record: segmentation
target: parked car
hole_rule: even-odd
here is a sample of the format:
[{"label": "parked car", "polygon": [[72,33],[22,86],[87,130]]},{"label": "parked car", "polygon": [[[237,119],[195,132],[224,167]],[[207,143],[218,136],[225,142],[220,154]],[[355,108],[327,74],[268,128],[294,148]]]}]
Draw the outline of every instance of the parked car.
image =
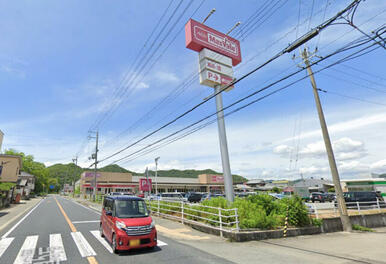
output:
[{"label": "parked car", "polygon": [[154,248],[157,244],[157,233],[154,222],[147,209],[145,201],[141,198],[126,195],[112,196],[105,196],[100,222],[100,236],[105,237],[110,242],[115,253],[121,250],[128,250],[136,248]]},{"label": "parked car", "polygon": [[181,193],[177,192],[173,192],[171,193],[162,193],[160,197],[160,200],[164,200],[168,201],[166,200],[178,201],[182,201],[186,202],[187,200],[188,199],[184,197]]},{"label": "parked car", "polygon": [[319,192],[312,192],[310,196],[310,201],[313,203],[318,201],[318,202],[322,203],[328,200],[329,199],[326,195],[326,194]]},{"label": "parked car", "polygon": [[286,197],[290,197],[283,194],[274,193],[270,193],[268,194],[276,199],[282,199]]},{"label": "parked car", "polygon": [[[381,207],[386,207],[386,204],[383,198],[380,194],[376,192],[367,191],[363,191],[361,192],[344,192],[344,197],[345,201],[349,208],[350,207],[357,206],[355,202],[359,202],[361,206],[369,206],[374,205],[372,206],[377,206],[377,199],[380,206]],[[335,205],[337,205],[336,203],[335,201]]]},{"label": "parked car", "polygon": [[194,203],[199,202],[201,201],[202,195],[201,193],[193,192],[188,192],[187,194],[186,192],[185,198],[186,198],[188,202]]},{"label": "parked car", "polygon": [[201,202],[205,200],[211,200],[212,198],[221,197],[225,197],[225,195],[224,194],[216,193],[206,193],[202,195]]}]

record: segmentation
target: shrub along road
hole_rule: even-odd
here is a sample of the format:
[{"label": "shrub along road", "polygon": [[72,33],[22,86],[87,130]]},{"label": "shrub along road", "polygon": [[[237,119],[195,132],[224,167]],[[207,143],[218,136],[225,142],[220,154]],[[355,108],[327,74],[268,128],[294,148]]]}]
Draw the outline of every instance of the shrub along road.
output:
[{"label": "shrub along road", "polygon": [[[0,232],[0,263],[119,263],[240,263],[385,263],[386,228],[376,229],[377,232],[369,233],[356,232],[351,234],[345,233],[336,233],[271,240],[239,243],[232,243],[218,237],[196,231],[179,223],[155,217],[161,243],[154,251],[143,250],[117,255],[111,253],[111,249],[106,241],[100,239],[94,231],[98,230],[99,220],[99,213],[72,200],[56,196],[50,196],[44,200],[25,217],[23,221],[13,223]],[[68,222],[69,220],[81,238],[77,243],[73,240],[72,229]],[[68,220],[63,216],[62,209],[67,216]],[[78,247],[82,249],[83,257]]]}]

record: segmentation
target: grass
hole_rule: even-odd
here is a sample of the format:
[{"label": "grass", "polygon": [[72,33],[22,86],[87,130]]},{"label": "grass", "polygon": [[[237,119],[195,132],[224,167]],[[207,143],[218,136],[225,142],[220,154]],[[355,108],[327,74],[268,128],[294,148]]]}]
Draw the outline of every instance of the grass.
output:
[{"label": "grass", "polygon": [[353,231],[354,230],[366,232],[374,232],[374,230],[370,228],[355,224],[353,224],[352,227]]}]

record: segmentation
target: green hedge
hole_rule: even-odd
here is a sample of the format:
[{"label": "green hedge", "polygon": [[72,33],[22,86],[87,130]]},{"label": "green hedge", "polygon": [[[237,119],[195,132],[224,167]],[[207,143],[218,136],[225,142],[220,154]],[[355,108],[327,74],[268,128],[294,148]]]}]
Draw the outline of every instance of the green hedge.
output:
[{"label": "green hedge", "polygon": [[[299,196],[294,196],[278,200],[269,195],[263,194],[261,195],[256,195],[245,198],[236,198],[233,203],[228,203],[226,199],[222,197],[215,198],[202,202],[201,205],[219,208],[228,209],[237,208],[239,217],[239,227],[242,229],[250,229],[254,228],[261,229],[273,229],[282,228],[285,223],[285,219],[288,209],[288,226],[299,227],[310,225],[312,222],[308,214],[308,210]],[[184,208],[185,218],[191,220],[200,221],[215,226],[220,225],[215,221],[219,221],[218,209],[203,207],[199,205],[192,205],[184,204]],[[181,213],[170,212],[169,210],[177,211],[181,210],[173,206],[179,206],[179,203],[161,201],[160,206],[160,213],[181,216]],[[230,217],[221,219],[225,223],[234,222],[236,218]],[[150,201],[154,211],[157,211],[157,201]],[[222,211],[223,216],[233,215],[234,211]],[[202,219],[199,217],[207,218],[213,221]],[[194,210],[200,210],[200,213]],[[231,227],[235,227],[234,223]]]}]

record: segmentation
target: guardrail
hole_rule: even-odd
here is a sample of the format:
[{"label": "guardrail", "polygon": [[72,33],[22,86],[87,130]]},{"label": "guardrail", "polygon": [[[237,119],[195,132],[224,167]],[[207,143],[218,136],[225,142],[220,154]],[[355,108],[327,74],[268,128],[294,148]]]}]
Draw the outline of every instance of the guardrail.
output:
[{"label": "guardrail", "polygon": [[[386,201],[381,201],[377,199],[376,201],[356,202],[346,202],[346,205],[349,215],[358,215],[371,214],[377,212],[381,213],[386,211]],[[323,218],[330,217],[339,216],[339,213],[336,202],[329,203],[307,203],[308,210],[310,215],[319,218]],[[323,207],[320,206],[323,205]]]},{"label": "guardrail", "polygon": [[146,201],[148,208],[153,214],[164,217],[178,220],[184,223],[192,223],[210,227],[220,231],[220,236],[223,237],[223,231],[228,231],[239,232],[239,221],[238,210],[237,208],[227,209],[202,205],[200,204],[193,204],[182,201],[164,200],[151,200],[147,199]]}]

